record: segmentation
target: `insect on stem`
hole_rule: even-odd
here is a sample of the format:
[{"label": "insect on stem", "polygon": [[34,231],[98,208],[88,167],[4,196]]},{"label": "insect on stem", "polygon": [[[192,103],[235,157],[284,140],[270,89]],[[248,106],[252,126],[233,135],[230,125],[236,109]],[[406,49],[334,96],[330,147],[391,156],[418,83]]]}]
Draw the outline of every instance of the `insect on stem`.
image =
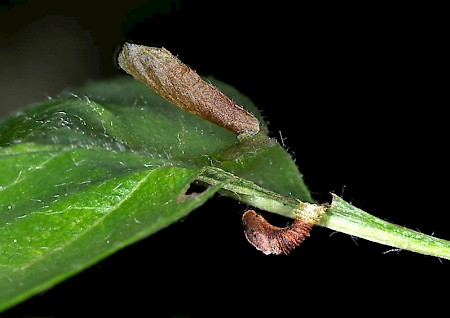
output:
[{"label": "insect on stem", "polygon": [[249,210],[244,213],[242,220],[245,227],[245,236],[251,244],[266,255],[273,254],[283,254],[288,255],[292,250],[303,242],[305,238],[309,236],[314,223],[307,222],[301,218],[297,218],[289,226],[281,228],[271,224],[260,215],[253,210]]},{"label": "insect on stem", "polygon": [[185,110],[231,131],[240,136],[254,135],[259,132],[259,121],[255,116],[234,102],[214,86],[204,80],[195,72],[164,48],[149,47],[125,42],[117,60],[121,68],[136,79],[140,81],[177,106]]}]

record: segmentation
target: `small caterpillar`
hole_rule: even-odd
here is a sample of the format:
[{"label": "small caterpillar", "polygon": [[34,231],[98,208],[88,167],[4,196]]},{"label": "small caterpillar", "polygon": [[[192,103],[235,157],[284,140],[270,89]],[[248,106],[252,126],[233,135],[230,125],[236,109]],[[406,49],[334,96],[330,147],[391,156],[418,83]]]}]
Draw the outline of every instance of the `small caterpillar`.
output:
[{"label": "small caterpillar", "polygon": [[309,236],[309,233],[314,224],[307,222],[300,218],[296,218],[292,224],[286,227],[281,228],[270,224],[264,217],[252,210],[247,210],[242,217],[243,224],[245,228],[244,232],[247,240],[255,247],[266,255],[273,254],[283,254],[287,255],[296,247],[302,243],[305,238]]}]

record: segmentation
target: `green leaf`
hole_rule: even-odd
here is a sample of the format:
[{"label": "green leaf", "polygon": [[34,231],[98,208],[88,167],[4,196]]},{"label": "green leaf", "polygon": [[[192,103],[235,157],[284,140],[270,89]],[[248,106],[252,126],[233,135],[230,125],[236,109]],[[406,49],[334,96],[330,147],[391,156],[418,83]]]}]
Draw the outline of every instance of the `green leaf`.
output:
[{"label": "green leaf", "polygon": [[[185,194],[189,187],[209,167],[226,171],[230,175],[252,181],[257,185],[285,196],[312,202],[311,197],[295,164],[288,153],[276,142],[268,137],[265,125],[258,135],[240,142],[233,133],[184,111],[173,105],[130,77],[89,84],[23,110],[0,123],[0,163],[3,168],[0,177],[0,312],[79,272],[120,249],[154,233],[185,216],[220,190],[223,180],[199,194]],[[248,99],[233,88],[214,79],[208,79],[236,102],[254,113],[264,126],[261,115]]]}]

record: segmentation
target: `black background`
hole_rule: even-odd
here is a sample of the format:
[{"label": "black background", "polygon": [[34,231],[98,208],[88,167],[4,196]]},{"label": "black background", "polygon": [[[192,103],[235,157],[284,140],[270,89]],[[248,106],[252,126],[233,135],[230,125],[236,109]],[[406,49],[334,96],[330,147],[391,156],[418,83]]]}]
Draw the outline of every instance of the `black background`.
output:
[{"label": "black background", "polygon": [[[448,90],[448,36],[443,27],[442,8],[384,5],[307,5],[284,2],[194,1],[128,1],[118,2],[52,1],[2,1],[0,13],[0,107],[2,118],[15,109],[91,79],[107,78],[121,73],[115,61],[116,53],[124,41],[165,47],[202,75],[211,75],[234,86],[254,101],[268,121],[272,136],[285,144],[294,157],[314,197],[321,202],[328,202],[333,192],[377,217],[445,239],[450,239],[447,201],[448,183],[447,124]],[[64,317],[74,315],[125,313],[149,317],[243,316],[254,317],[274,311],[277,317],[298,316],[317,313],[354,315],[402,313],[426,310],[428,315],[446,310],[445,296],[449,281],[449,261],[405,251],[390,251],[390,247],[316,227],[306,241],[289,256],[266,256],[247,243],[242,232],[241,217],[247,207],[225,197],[216,197],[183,220],[129,247],[49,290],[22,303],[0,315],[6,317]]]}]

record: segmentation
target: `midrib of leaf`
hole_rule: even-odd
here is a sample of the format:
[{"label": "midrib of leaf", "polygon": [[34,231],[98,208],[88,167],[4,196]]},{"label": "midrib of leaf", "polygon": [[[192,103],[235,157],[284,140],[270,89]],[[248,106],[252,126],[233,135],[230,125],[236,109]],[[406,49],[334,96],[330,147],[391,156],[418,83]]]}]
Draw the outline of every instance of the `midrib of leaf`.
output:
[{"label": "midrib of leaf", "polygon": [[[40,257],[35,257],[33,262],[29,262],[25,265],[22,265],[19,269],[18,267],[12,269],[13,272],[26,270],[29,267],[35,264],[40,262],[44,258],[49,258],[56,252],[60,250],[58,249],[66,248],[81,238],[86,235],[98,226],[102,224],[100,223],[105,219],[112,213],[116,210],[133,195],[133,194],[150,176],[152,174],[160,168],[158,168],[151,171],[144,176],[127,194],[127,195],[116,204],[109,209],[106,210],[104,214],[100,217],[88,228],[79,235],[75,237],[71,240],[68,240],[65,245],[60,246],[55,250]],[[97,208],[91,208],[94,209],[99,209]],[[89,207],[84,208],[88,209]],[[68,211],[68,209],[65,210]]]}]

